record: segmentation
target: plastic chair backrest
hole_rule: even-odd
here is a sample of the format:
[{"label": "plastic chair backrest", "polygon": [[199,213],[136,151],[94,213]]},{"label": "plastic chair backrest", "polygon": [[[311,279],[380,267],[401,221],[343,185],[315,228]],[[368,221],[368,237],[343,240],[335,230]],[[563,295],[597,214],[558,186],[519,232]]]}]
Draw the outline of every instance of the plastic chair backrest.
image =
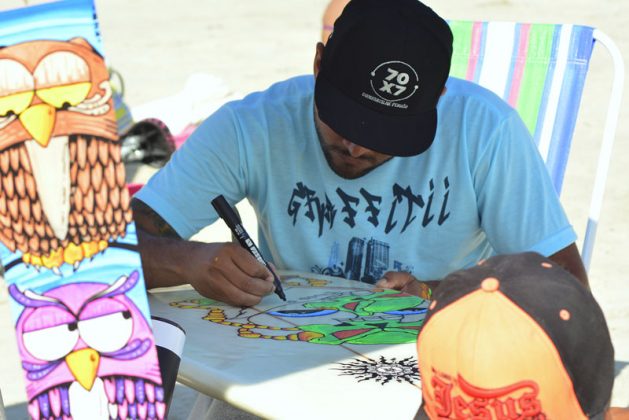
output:
[{"label": "plastic chair backrest", "polygon": [[598,41],[605,46],[610,53],[614,63],[614,79],[602,145],[595,178],[586,233],[581,251],[585,267],[589,268],[616,127],[623,87],[624,65],[619,51],[611,39],[598,30],[591,27],[567,24],[540,24],[503,22],[459,21],[449,21],[454,37],[454,43],[451,76],[472,81],[491,90],[516,109],[529,129],[545,163],[558,195],[561,191],[579,106],[594,44]]}]

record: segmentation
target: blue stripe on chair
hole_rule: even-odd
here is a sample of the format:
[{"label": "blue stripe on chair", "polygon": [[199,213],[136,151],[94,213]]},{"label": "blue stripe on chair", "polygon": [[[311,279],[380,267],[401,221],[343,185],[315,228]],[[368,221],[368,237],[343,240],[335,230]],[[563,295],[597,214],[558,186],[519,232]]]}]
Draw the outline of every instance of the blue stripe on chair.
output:
[{"label": "blue stripe on chair", "polygon": [[593,27],[575,26],[573,29],[570,44],[569,54],[560,97],[547,159],[547,166],[558,193],[560,194],[571,143],[584,84],[594,43],[593,38]]}]

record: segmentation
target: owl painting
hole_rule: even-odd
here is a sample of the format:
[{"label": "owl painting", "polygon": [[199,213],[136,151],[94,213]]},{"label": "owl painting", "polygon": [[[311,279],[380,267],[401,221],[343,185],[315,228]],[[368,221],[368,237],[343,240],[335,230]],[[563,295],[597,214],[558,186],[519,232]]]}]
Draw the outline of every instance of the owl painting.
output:
[{"label": "owl painting", "polygon": [[24,307],[17,321],[16,329],[19,349],[25,374],[29,414],[34,419],[84,419],[88,420],[109,419],[163,419],[166,412],[161,378],[151,329],[141,311],[126,294],[139,282],[139,271],[133,271],[129,276],[123,275],[111,284],[96,282],[81,282],[59,286],[40,294],[11,285],[9,291],[13,299]]},{"label": "owl painting", "polygon": [[116,123],[108,72],[102,58],[84,38],[75,38],[68,41],[27,41],[0,49],[0,241],[12,252],[21,251],[23,262],[37,268],[46,267],[58,273],[60,265],[69,264],[77,268],[81,261],[105,249],[109,242],[125,235],[127,225],[132,219]]}]

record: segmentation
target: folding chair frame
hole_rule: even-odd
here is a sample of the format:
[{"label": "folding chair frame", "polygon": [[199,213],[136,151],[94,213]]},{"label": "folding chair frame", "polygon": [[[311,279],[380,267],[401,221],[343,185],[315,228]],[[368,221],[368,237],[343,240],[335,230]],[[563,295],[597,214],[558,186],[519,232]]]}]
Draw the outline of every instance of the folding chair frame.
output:
[{"label": "folding chair frame", "polygon": [[624,60],[616,44],[602,31],[595,29],[593,34],[594,40],[606,48],[612,58],[614,69],[614,74],[611,93],[604,128],[603,138],[600,150],[592,195],[585,236],[581,252],[585,268],[589,271],[598,224],[602,206],[603,198],[616,130],[620,112],[620,108],[624,85]]}]

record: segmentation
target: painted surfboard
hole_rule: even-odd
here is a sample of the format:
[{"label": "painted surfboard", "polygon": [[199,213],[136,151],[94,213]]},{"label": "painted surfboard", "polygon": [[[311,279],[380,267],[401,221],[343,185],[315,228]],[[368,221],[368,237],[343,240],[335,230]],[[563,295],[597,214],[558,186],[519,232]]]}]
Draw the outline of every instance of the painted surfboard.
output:
[{"label": "painted surfboard", "polygon": [[98,30],[94,6],[91,0],[67,0],[0,12],[0,128],[0,260],[3,265],[26,389],[29,416],[34,419],[62,418],[67,419],[163,419],[167,411],[146,293],[121,154],[111,85]]},{"label": "painted surfboard", "polygon": [[151,292],[149,299],[152,313],[174,321],[183,326],[187,333],[179,374],[179,381],[199,391],[265,418],[413,418],[421,402],[420,380],[417,365],[416,339],[428,306],[428,301],[392,290],[376,290],[372,285],[339,278],[307,273],[280,272],[287,302],[273,294],[264,298],[260,304],[249,308],[233,307],[201,296],[191,288]]}]

